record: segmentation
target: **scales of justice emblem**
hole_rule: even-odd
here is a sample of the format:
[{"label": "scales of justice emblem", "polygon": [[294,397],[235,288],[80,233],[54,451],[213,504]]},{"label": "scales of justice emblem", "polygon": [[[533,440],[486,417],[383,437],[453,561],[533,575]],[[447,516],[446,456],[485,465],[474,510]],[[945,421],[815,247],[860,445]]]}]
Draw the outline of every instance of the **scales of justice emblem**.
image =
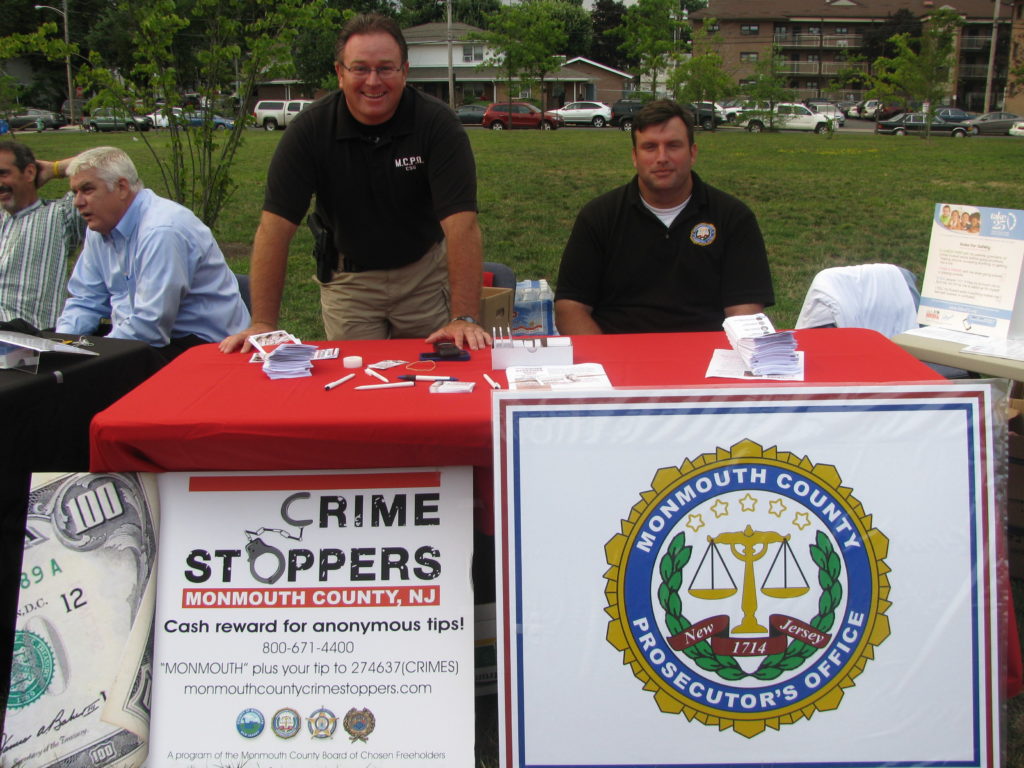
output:
[{"label": "scales of justice emblem", "polygon": [[650,491],[646,491],[605,547],[609,570],[605,573],[609,642],[622,653],[623,662],[653,695],[659,710],[750,737],[838,707],[845,693],[888,635],[889,570],[884,560],[889,545],[832,465],[815,465],[807,459],[746,440],[656,472]]}]

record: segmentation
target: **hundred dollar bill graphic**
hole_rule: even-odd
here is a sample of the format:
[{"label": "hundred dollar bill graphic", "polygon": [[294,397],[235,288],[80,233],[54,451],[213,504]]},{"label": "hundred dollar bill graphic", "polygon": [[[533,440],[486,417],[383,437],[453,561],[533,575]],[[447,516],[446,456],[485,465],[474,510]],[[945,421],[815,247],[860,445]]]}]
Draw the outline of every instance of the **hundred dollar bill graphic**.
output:
[{"label": "hundred dollar bill graphic", "polygon": [[157,496],[152,476],[129,474],[76,474],[34,478],[30,497],[9,699],[0,752],[1,768],[75,768],[100,765],[116,768],[137,768],[144,764],[147,752],[152,661],[153,574],[158,519]]}]

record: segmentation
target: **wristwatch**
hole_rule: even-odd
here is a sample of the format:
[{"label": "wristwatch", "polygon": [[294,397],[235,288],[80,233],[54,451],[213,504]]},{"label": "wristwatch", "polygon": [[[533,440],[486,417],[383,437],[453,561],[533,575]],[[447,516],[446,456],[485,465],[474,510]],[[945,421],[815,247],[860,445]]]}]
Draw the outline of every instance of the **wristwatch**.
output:
[{"label": "wristwatch", "polygon": [[477,323],[476,319],[472,316],[466,315],[462,315],[464,316],[459,316],[452,318],[452,322],[459,321],[463,321],[469,323],[475,324]]}]

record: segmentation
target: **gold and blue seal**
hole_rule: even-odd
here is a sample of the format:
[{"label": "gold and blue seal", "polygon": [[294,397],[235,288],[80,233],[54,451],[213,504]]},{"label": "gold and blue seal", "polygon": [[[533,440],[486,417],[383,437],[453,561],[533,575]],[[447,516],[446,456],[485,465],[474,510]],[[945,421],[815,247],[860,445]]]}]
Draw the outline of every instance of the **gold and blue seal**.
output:
[{"label": "gold and blue seal", "polygon": [[885,562],[889,540],[877,530],[834,466],[814,464],[808,459],[746,440],[656,472],[653,482],[606,545],[608,639],[663,712],[679,714],[721,730],[731,729],[748,738],[840,706],[843,696],[889,634],[889,569]]}]

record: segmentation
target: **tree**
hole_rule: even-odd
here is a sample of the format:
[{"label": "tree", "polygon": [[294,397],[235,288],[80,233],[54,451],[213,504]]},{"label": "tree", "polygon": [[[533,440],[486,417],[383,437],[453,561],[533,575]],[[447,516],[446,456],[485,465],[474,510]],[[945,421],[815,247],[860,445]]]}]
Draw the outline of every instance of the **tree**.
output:
[{"label": "tree", "polygon": [[485,41],[493,51],[481,66],[498,66],[505,72],[511,98],[513,80],[518,79],[540,83],[542,110],[545,104],[544,81],[547,75],[561,67],[562,59],[558,54],[563,49],[567,38],[548,0],[537,0],[523,4],[504,6],[488,17],[488,29],[474,38]]},{"label": "tree", "polygon": [[[694,102],[703,101],[715,102],[733,94],[737,89],[732,77],[723,69],[723,60],[717,49],[721,43],[721,35],[709,34],[708,30],[715,27],[715,19],[709,18],[694,35],[692,44],[693,52],[689,59],[680,63],[669,77],[669,86],[678,101]],[[716,127],[712,118],[712,131]]]},{"label": "tree", "polygon": [[618,0],[596,0],[591,13],[591,21],[593,34],[589,58],[601,63],[624,71],[636,63],[622,51],[626,6]]},{"label": "tree", "polygon": [[950,76],[953,65],[957,32],[963,21],[959,14],[947,8],[942,8],[928,15],[920,37],[916,39],[908,33],[897,34],[890,39],[897,53],[891,57],[880,57],[874,61],[872,95],[883,100],[897,100],[908,106],[911,101],[927,104],[925,131],[924,137],[928,138],[935,107],[944,100],[950,90]]},{"label": "tree", "polygon": [[647,74],[651,81],[651,90],[657,97],[658,75],[672,65],[683,48],[680,34],[685,25],[677,16],[679,8],[677,0],[639,0],[625,14],[622,49],[625,54],[636,59],[641,74]]},{"label": "tree", "polygon": [[[186,127],[171,121],[168,149],[159,152],[144,133],[140,134],[157,164],[167,195],[188,207],[212,229],[234,189],[231,169],[248,121],[247,102],[258,80],[294,73],[292,54],[296,37],[303,30],[322,24],[338,29],[338,13],[320,0],[133,0],[115,2],[126,25],[132,62],[127,66],[115,55],[120,66],[109,66],[106,55],[93,50],[87,80],[100,91],[93,102],[119,105],[123,109],[134,112],[151,111],[160,104],[168,116],[172,105],[186,105],[185,93],[195,92],[203,120],[198,127]],[[210,118],[217,107],[234,113],[234,130],[218,131]],[[182,52],[182,41],[187,40],[187,52]]]},{"label": "tree", "polygon": [[532,2],[543,2],[548,8],[552,15],[561,25],[567,39],[557,52],[569,58],[587,55],[591,49],[593,37],[593,27],[590,13],[583,9],[581,0],[532,0]]},{"label": "tree", "polygon": [[773,46],[769,55],[757,62],[753,79],[743,87],[743,92],[755,103],[755,108],[750,114],[764,117],[770,131],[775,129],[778,118],[775,107],[782,102],[792,101],[794,97],[793,92],[785,86],[785,78],[781,71],[782,58],[778,46]]},{"label": "tree", "polygon": [[860,91],[867,90],[871,84],[871,78],[865,68],[857,66],[865,60],[860,56],[852,56],[847,60],[846,65],[837,71],[834,78],[830,82],[830,87],[835,90],[847,90]]},{"label": "tree", "polygon": [[875,27],[869,27],[863,34],[861,52],[864,57],[870,61],[882,56],[891,56],[896,52],[892,42],[894,36],[901,34],[908,34],[912,37],[916,38],[920,36],[922,29],[921,21],[909,10],[904,8],[896,11]]},{"label": "tree", "polygon": [[54,22],[47,21],[34,30],[23,33],[14,33],[0,38],[0,76],[3,86],[0,96],[0,113],[5,113],[17,105],[17,101],[23,90],[14,79],[7,75],[2,66],[3,61],[20,57],[34,57],[47,62],[64,61],[65,55],[77,55],[77,47],[73,42],[66,47],[62,35],[58,36],[58,28]]},{"label": "tree", "polygon": [[[401,0],[399,18],[403,27],[414,26],[434,22],[446,22],[446,3],[439,0]],[[500,6],[500,0],[452,0],[452,20],[485,29],[487,15],[498,10]]]}]

